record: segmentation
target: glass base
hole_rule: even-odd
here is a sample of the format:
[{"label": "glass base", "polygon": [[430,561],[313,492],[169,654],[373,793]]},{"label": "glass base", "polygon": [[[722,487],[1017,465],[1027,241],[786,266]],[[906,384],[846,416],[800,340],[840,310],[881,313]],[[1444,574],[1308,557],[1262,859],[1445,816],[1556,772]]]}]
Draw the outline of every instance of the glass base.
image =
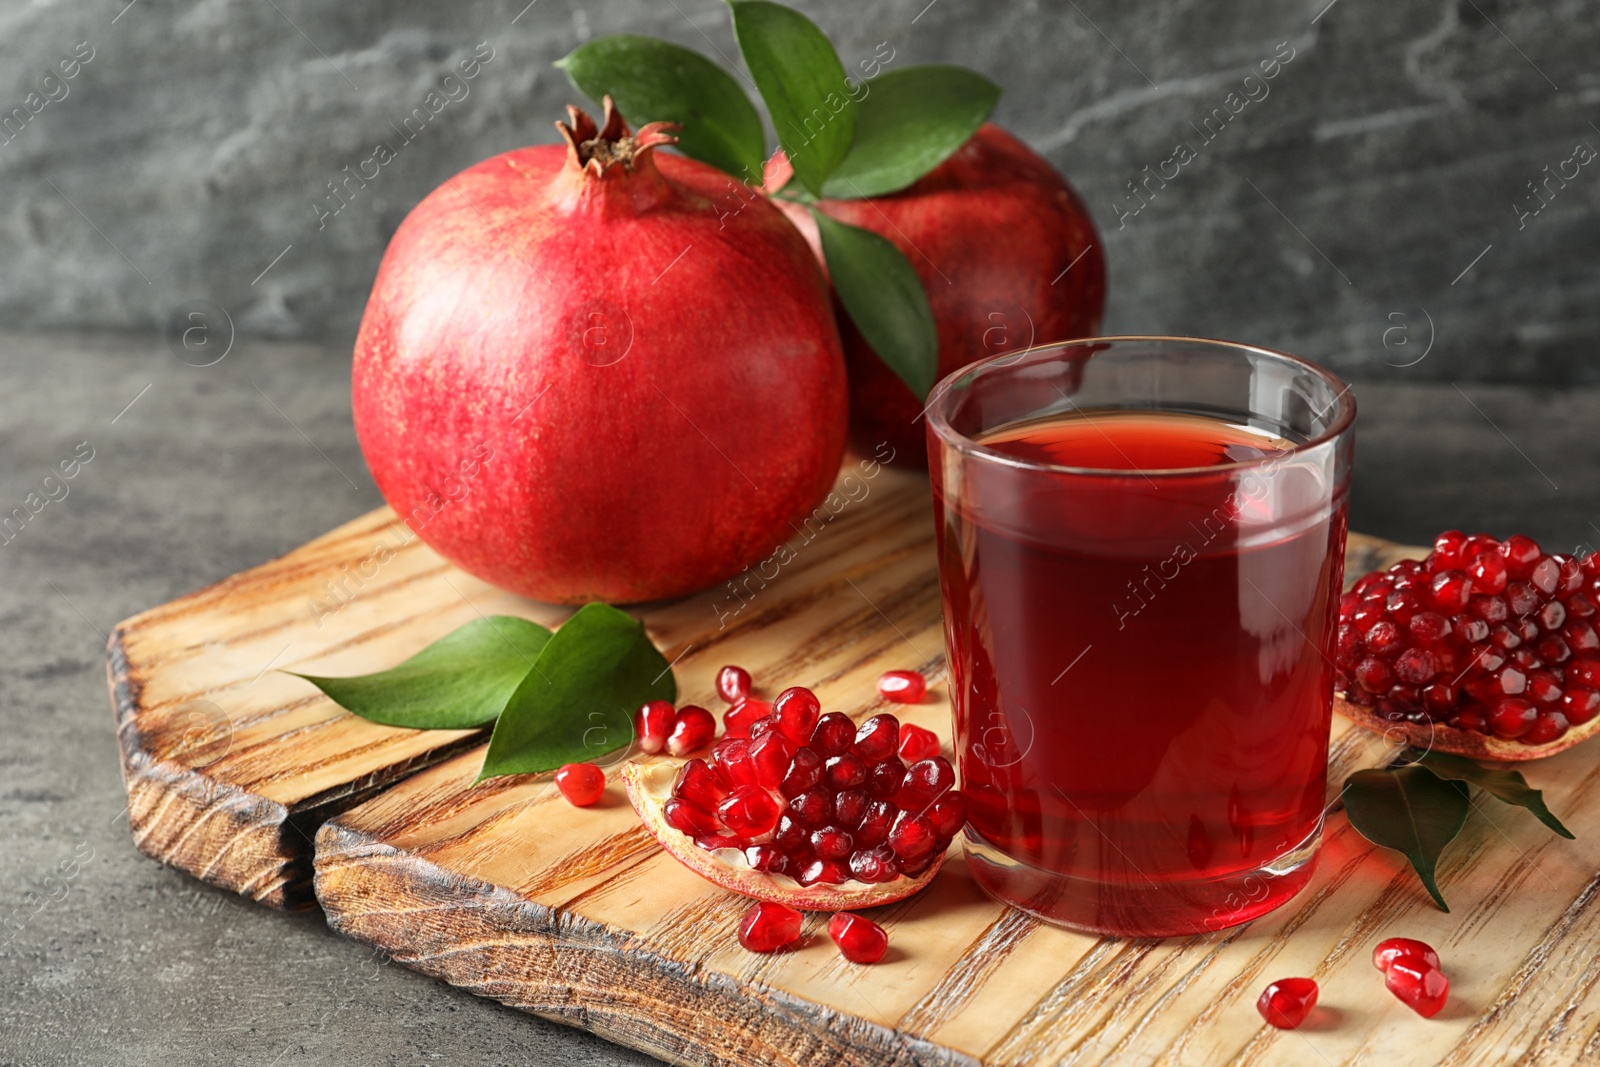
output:
[{"label": "glass base", "polygon": [[1212,932],[1245,923],[1284,904],[1306,885],[1314,871],[1322,833],[1321,822],[1305,840],[1260,868],[1204,880],[1112,884],[1064,875],[1013,860],[968,828],[963,838],[968,867],[981,887],[998,900],[1049,923],[1097,935],[1154,938]]}]

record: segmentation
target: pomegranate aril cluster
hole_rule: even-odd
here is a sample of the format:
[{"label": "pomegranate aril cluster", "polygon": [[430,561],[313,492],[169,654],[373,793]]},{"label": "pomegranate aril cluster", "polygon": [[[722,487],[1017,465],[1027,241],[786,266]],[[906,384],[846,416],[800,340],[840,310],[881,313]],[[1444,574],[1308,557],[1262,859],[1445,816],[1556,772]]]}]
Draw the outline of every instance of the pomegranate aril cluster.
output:
[{"label": "pomegranate aril cluster", "polygon": [[1375,946],[1372,959],[1374,966],[1384,974],[1387,989],[1423,1017],[1432,1017],[1442,1010],[1448,999],[1449,982],[1440,969],[1440,957],[1430,945],[1417,940],[1397,937],[1386,939]]},{"label": "pomegranate aril cluster", "polygon": [[740,848],[752,869],[789,876],[803,886],[849,882],[881,883],[924,873],[944,852],[966,818],[966,799],[955,788],[954,767],[938,753],[938,739],[928,731],[902,727],[894,715],[877,714],[858,726],[841,713],[823,714],[817,697],[803,686],[787,689],[769,704],[749,696],[748,685],[730,686],[724,696],[737,698],[724,717],[726,731],[707,757],[689,759],[680,770],[663,812],[668,823],[706,849]]},{"label": "pomegranate aril cluster", "polygon": [[1440,535],[1426,560],[1408,560],[1366,576],[1341,598],[1335,657],[1337,686],[1351,703],[1371,708],[1389,721],[1432,722],[1530,744],[1546,744],[1600,715],[1600,623],[1600,554],[1577,558],[1543,552],[1535,541],[1517,534],[1504,541],[1452,531]]}]

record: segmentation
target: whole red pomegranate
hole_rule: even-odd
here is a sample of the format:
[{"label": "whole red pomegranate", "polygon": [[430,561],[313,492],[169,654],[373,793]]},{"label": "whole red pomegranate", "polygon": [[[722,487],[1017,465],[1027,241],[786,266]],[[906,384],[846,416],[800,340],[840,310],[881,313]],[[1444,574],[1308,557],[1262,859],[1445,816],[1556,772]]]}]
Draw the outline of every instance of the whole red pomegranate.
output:
[{"label": "whole red pomegranate", "polygon": [[728,176],[705,164],[652,150],[674,140],[659,123],[633,134],[607,99],[604,130],[576,108],[559,128],[567,144],[516,149],[471,166],[428,195],[401,224],[383,258],[356,342],[353,375],[354,418],[361,447],[383,496],[423,540],[460,567],[502,588],[541,600],[635,602],[677,595],[710,585],[768,554],[826,494],[839,468],[846,436],[847,392],[840,344],[823,277],[804,241],[764,197],[730,198]]},{"label": "whole red pomegranate", "polygon": [[[929,298],[939,338],[938,378],[982,358],[1040,344],[1092,336],[1098,332],[1105,298],[1105,268],[1100,238],[1082,201],[1050,163],[1000,127],[986,123],[955,153],[908,188],[888,196],[851,200],[823,200],[816,205],[832,218],[876,233],[893,243],[913,265]],[[836,302],[850,380],[852,437],[857,447],[870,452],[886,440],[895,450],[896,462],[920,467],[926,462],[920,400],[875,354]],[[820,260],[820,240],[814,223],[803,205],[781,200],[777,202],[807,237]],[[786,159],[769,169],[768,187],[776,190],[789,175]]]}]

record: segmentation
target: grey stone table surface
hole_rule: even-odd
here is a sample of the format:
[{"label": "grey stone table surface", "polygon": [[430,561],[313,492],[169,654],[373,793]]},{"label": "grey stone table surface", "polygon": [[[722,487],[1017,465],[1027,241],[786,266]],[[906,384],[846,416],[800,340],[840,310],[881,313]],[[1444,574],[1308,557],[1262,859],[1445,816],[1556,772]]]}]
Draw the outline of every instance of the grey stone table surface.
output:
[{"label": "grey stone table surface", "polygon": [[[64,461],[78,460],[76,472],[0,552],[0,1065],[98,1064],[290,1067],[297,1064],[380,1065],[610,1064],[655,1062],[580,1032],[529,1017],[412,974],[331,933],[314,915],[285,919],[143,858],[130,843],[103,666],[104,638],[115,621],[280,553],[380,503],[356,447],[349,416],[348,349],[240,341],[221,363],[201,368],[180,363],[160,338],[98,334],[0,334],[0,514],[20,505]],[[1352,524],[1367,532],[1415,542],[1446,526],[1526,533],[1567,550],[1600,537],[1600,391],[1416,382],[1398,371],[1387,379],[1355,382],[1361,410]]]}]

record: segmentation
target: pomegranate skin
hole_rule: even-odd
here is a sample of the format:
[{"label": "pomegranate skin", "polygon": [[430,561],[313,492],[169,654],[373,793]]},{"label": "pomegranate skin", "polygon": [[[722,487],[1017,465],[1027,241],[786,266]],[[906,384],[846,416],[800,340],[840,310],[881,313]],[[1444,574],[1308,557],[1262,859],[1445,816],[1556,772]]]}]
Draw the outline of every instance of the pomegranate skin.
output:
[{"label": "pomegranate skin", "polygon": [[[889,240],[906,256],[924,285],[936,325],[940,347],[936,380],[974,361],[1034,345],[1097,336],[1104,307],[1106,280],[1102,241],[1082,200],[1052,165],[1008,132],[991,123],[983,125],[959,150],[908,188],[888,196],[851,200],[822,200],[818,207],[833,219],[872,231]],[[852,441],[857,449],[869,454],[887,441],[898,465],[922,467],[926,462],[920,400],[873,351],[835,299],[850,381]],[[801,205],[778,200],[780,206],[820,256],[820,239],[814,221]],[[769,174],[787,174],[786,160]]]},{"label": "pomegranate skin", "polygon": [[[575,111],[570,144],[515,149],[467,168],[427,196],[400,225],[382,261],[354,348],[353,401],[356,434],[380,492],[419,537],[460,568],[514,593],[545,601],[631,603],[676,596],[714,584],[766,556],[828,492],[842,459],[848,417],[845,369],[825,281],[804,241],[763,196],[731,194],[728,176],[695,160],[651,151],[668,139],[649,126],[629,143],[620,117],[609,111],[605,131]],[[598,142],[632,159],[607,165],[585,154]]]}]

